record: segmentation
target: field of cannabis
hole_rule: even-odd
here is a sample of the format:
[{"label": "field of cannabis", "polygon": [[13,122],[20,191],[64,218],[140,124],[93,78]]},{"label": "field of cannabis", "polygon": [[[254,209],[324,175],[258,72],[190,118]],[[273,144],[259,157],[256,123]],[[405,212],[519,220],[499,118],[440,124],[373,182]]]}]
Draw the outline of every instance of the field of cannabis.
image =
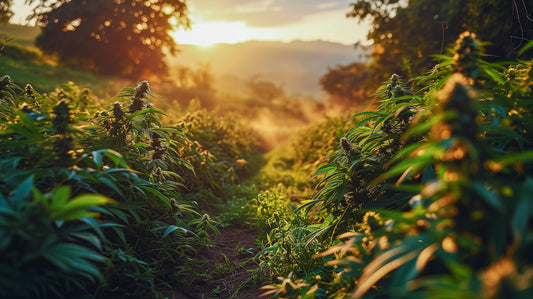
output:
[{"label": "field of cannabis", "polygon": [[[524,298],[533,298],[533,61],[490,63],[484,60],[483,45],[473,33],[464,32],[433,69],[409,81],[393,73],[373,95],[374,109],[353,108],[354,112],[322,120],[294,134],[290,139],[267,152],[260,132],[237,114],[191,109],[178,115],[157,93],[157,85],[144,81],[123,89],[114,97],[70,83],[43,94],[19,76],[7,73],[0,78],[0,298],[254,298],[260,294],[266,298]],[[20,54],[24,61],[38,54],[12,46],[11,55]],[[0,59],[14,61],[8,52]],[[529,42],[520,53],[533,48]]]}]

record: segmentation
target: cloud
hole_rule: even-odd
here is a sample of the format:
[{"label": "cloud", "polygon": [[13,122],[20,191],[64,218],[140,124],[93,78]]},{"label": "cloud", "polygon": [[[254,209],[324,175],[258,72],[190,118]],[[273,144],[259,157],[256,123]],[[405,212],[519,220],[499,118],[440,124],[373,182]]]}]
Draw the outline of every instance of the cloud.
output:
[{"label": "cloud", "polygon": [[188,2],[193,16],[204,20],[215,21],[244,21],[248,26],[259,27],[278,27],[299,22],[307,16],[323,12],[341,9],[349,10],[349,5],[354,0],[259,0],[196,0]]}]

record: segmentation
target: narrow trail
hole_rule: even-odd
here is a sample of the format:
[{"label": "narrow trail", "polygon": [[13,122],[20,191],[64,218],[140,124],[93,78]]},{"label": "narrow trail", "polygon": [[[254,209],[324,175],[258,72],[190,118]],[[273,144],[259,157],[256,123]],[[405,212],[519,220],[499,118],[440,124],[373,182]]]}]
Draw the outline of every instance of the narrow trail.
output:
[{"label": "narrow trail", "polygon": [[261,279],[254,275],[254,271],[258,269],[258,265],[253,259],[260,249],[255,242],[256,233],[252,229],[236,226],[219,228],[220,234],[211,236],[213,245],[203,249],[198,253],[198,258],[205,261],[199,268],[196,273],[202,275],[195,277],[194,285],[178,290],[174,290],[174,298],[181,299],[233,298],[238,299],[250,299],[257,298],[265,291],[260,290],[261,285]]}]

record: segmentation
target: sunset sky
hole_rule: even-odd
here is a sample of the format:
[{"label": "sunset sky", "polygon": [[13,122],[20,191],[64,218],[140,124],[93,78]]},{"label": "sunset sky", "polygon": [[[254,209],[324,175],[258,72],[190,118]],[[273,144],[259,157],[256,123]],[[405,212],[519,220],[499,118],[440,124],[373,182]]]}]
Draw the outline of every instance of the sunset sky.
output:
[{"label": "sunset sky", "polygon": [[[320,40],[336,42],[348,45],[360,41],[366,43],[367,26],[358,23],[353,19],[349,19],[345,17],[353,0],[233,0],[188,0],[189,14],[192,21],[192,28],[188,31],[181,30],[173,34],[177,42],[183,44],[193,44],[207,46],[218,42],[235,43],[250,40],[272,40],[279,41],[306,40]],[[29,12],[29,8],[24,5],[24,0],[14,0],[14,7],[15,15],[12,20],[17,23],[22,23]]]}]

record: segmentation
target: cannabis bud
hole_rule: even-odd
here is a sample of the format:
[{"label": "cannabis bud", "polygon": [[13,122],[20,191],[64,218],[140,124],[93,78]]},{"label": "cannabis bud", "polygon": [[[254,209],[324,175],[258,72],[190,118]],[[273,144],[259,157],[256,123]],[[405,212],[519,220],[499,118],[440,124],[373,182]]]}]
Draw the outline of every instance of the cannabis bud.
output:
[{"label": "cannabis bud", "polygon": [[154,132],[152,135],[151,145],[154,150],[154,152],[152,156],[152,159],[155,160],[162,159],[165,152],[166,152],[166,148],[162,145],[161,141],[161,137],[158,133]]},{"label": "cannabis bud", "polygon": [[25,87],[24,92],[24,97],[25,97],[29,99],[35,100],[36,96],[36,92],[33,87],[29,84],[28,83]]},{"label": "cannabis bud", "polygon": [[138,83],[136,90],[137,90],[135,96],[137,98],[142,98],[146,97],[147,94],[150,94],[150,89],[149,84],[147,80],[145,80],[143,81]]},{"label": "cannabis bud", "polygon": [[109,122],[103,124],[109,127],[109,132],[110,136],[114,138],[116,145],[120,146],[125,144],[128,130],[126,126],[124,118],[124,114],[121,107],[121,104],[117,102],[113,104],[112,112],[113,116],[113,121]]},{"label": "cannabis bud", "polygon": [[368,213],[367,211],[363,217],[363,223],[367,225],[367,230],[366,228],[365,233],[370,234],[370,233],[375,231],[381,227],[383,226],[383,221],[381,215],[376,213],[377,212],[370,211]]},{"label": "cannabis bud", "polygon": [[390,83],[388,84],[387,84],[385,93],[387,98],[391,99],[405,95],[406,93],[404,89],[401,84],[400,77],[399,75],[395,74],[393,74],[390,79]]},{"label": "cannabis bud", "polygon": [[444,115],[453,115],[453,116],[435,126],[433,130],[434,137],[441,140],[449,138],[453,136],[460,136],[468,140],[472,141],[476,139],[476,131],[477,125],[476,121],[477,113],[473,103],[474,92],[470,88],[466,78],[462,74],[454,73],[448,80],[442,90],[439,91],[438,98],[439,104],[438,111]]},{"label": "cannabis bud", "polygon": [[482,48],[474,33],[467,32],[462,33],[459,38],[456,42],[455,52],[453,66],[455,67],[456,71],[461,73],[467,77],[475,79],[479,74],[481,70],[478,66],[482,50]]},{"label": "cannabis bud", "polygon": [[341,137],[340,140],[340,146],[342,149],[345,155],[350,159],[356,159],[359,155],[358,151],[354,149],[349,141],[346,137]]},{"label": "cannabis bud", "polygon": [[53,127],[57,132],[59,134],[63,134],[67,132],[68,130],[68,125],[72,122],[70,118],[70,109],[68,105],[65,100],[61,100],[58,104],[54,109],[54,113],[56,116],[53,120]]},{"label": "cannabis bud", "polygon": [[113,112],[113,117],[114,117],[116,121],[121,121],[123,118],[123,114],[120,103],[114,103],[113,106],[112,110]]},{"label": "cannabis bud", "polygon": [[148,81],[144,80],[146,81],[139,82],[136,88],[136,92],[129,107],[129,113],[134,113],[143,110],[145,107],[145,102],[143,99],[147,96],[145,95],[150,94],[150,90]]}]

